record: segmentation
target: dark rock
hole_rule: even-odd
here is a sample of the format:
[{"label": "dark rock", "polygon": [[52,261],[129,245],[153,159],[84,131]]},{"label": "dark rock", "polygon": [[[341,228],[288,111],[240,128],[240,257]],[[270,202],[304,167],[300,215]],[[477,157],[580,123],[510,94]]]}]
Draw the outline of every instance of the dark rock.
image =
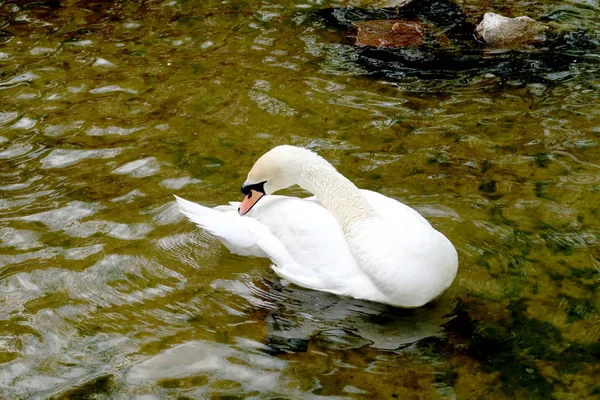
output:
[{"label": "dark rock", "polygon": [[472,35],[473,24],[467,22],[466,18],[461,9],[454,3],[448,0],[427,0],[419,3],[419,7],[416,9],[417,17],[423,20],[430,22],[443,32],[447,34],[460,35]]},{"label": "dark rock", "polygon": [[353,24],[357,22],[372,20],[403,19],[409,19],[416,18],[416,14],[411,7],[395,8],[373,8],[351,7],[336,7],[328,6],[319,10],[318,15],[325,20],[328,25],[344,30],[350,29]]},{"label": "dark rock", "polygon": [[375,78],[386,79],[400,79],[408,77],[418,77],[422,79],[437,79],[450,80],[462,77],[466,78],[475,75],[487,75],[505,79],[516,79],[523,82],[546,82],[548,74],[565,70],[577,57],[570,54],[540,50],[533,52],[517,51],[513,50],[496,53],[486,53],[482,49],[472,48],[465,48],[456,50],[430,47],[427,43],[416,48],[381,48],[365,47],[356,49],[357,61],[369,71],[369,75]]},{"label": "dark rock", "polygon": [[555,30],[556,36],[556,43],[564,48],[569,51],[579,51],[584,52],[590,50],[596,50],[598,47],[596,43],[590,37],[586,31],[580,30]]},{"label": "dark rock", "polygon": [[354,23],[344,38],[344,43],[354,46],[389,47],[416,47],[424,44],[424,38],[425,26],[418,20],[409,21],[405,20],[375,20]]},{"label": "dark rock", "polygon": [[[462,33],[472,35],[474,25],[467,23],[465,17],[459,7],[449,0],[426,0],[420,1],[398,2],[398,6],[385,6],[378,8],[373,5],[378,3],[372,3],[371,6],[345,7],[330,6],[322,8],[319,12],[320,16],[325,19],[328,25],[347,30],[356,22],[372,20],[399,19],[409,20],[418,19],[423,20],[432,24],[442,31],[458,34]],[[392,3],[383,1],[380,3]]]},{"label": "dark rock", "polygon": [[406,7],[418,0],[363,0],[359,2],[359,7],[376,8],[401,8]]}]

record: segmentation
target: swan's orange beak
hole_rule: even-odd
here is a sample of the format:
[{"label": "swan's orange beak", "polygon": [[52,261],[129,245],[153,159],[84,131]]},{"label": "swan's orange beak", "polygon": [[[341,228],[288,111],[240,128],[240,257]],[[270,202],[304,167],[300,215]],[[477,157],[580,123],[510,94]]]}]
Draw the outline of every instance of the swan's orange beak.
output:
[{"label": "swan's orange beak", "polygon": [[239,214],[243,216],[261,199],[264,195],[264,193],[255,190],[251,190],[249,194],[245,196],[238,209]]}]

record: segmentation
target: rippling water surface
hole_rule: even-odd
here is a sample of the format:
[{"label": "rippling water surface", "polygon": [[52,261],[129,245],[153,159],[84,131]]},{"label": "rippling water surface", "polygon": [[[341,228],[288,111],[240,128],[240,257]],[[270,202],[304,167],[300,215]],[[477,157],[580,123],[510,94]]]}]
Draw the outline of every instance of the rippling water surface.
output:
[{"label": "rippling water surface", "polygon": [[[322,396],[357,398],[597,398],[600,394],[600,301],[598,290],[600,263],[600,97],[599,50],[590,50],[570,64],[530,81],[466,72],[453,79],[375,79],[340,40],[341,32],[327,27],[316,15],[321,1],[46,1],[0,2],[0,395],[7,398],[205,398],[209,396],[300,398]],[[210,206],[239,198],[239,187],[255,159],[271,147],[285,142],[317,150],[360,186],[392,196],[416,208],[453,241],[459,253],[460,269],[452,289],[433,305],[409,312],[282,285],[265,260],[236,257],[180,216],[174,206],[172,193]],[[600,25],[597,1],[502,4],[502,12],[533,13],[585,31],[597,44]]]}]

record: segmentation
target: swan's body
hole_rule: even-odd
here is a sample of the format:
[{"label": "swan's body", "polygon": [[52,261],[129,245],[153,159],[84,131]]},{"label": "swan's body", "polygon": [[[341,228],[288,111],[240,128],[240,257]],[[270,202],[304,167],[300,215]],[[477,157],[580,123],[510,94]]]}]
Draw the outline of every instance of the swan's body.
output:
[{"label": "swan's body", "polygon": [[[281,146],[272,150],[259,159],[249,174],[245,187],[260,187],[261,193],[248,194],[241,204],[244,216],[238,214],[239,202],[211,209],[177,198],[180,210],[191,220],[218,238],[228,249],[236,254],[271,258],[275,272],[288,281],[307,288],[404,307],[418,307],[437,297],[450,286],[457,272],[458,262],[456,251],[448,239],[436,230],[415,210],[395,200],[374,192],[359,189],[319,156],[307,150],[289,146]],[[317,196],[304,199],[284,196],[262,196],[295,183]]]}]

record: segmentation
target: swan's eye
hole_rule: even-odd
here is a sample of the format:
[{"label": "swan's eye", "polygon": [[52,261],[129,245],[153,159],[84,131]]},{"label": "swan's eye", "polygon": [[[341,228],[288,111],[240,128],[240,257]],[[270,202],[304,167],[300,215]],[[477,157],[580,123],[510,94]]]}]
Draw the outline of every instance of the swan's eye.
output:
[{"label": "swan's eye", "polygon": [[244,196],[248,196],[251,197],[251,190],[255,190],[261,193],[265,194],[264,184],[268,181],[264,181],[259,183],[247,185],[243,185],[241,188],[241,192]]}]

